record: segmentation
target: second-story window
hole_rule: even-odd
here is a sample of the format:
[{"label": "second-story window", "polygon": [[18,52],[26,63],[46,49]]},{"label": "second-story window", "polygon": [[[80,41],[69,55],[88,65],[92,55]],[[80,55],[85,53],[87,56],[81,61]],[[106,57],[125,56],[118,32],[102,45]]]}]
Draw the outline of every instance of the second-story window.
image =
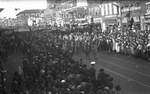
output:
[{"label": "second-story window", "polygon": [[105,12],[104,11],[104,5],[102,5],[101,10],[101,11],[103,17]]}]

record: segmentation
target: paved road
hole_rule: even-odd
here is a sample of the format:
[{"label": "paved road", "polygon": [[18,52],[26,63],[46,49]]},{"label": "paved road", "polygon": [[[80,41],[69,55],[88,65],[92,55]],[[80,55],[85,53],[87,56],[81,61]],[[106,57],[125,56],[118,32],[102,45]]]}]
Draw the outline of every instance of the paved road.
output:
[{"label": "paved road", "polygon": [[[148,61],[136,58],[126,56],[117,54],[103,52],[99,52],[97,56],[98,58],[98,59],[94,61],[96,61],[96,65],[95,67],[97,71],[97,75],[100,68],[104,68],[106,72],[110,74],[114,79],[114,85],[120,84],[119,85],[121,86],[122,90],[121,89],[120,94],[150,94],[150,61]],[[89,67],[90,65],[90,61],[85,59],[85,55],[83,54],[74,55],[74,58],[79,60],[82,57],[84,59],[84,63],[86,63]]]}]

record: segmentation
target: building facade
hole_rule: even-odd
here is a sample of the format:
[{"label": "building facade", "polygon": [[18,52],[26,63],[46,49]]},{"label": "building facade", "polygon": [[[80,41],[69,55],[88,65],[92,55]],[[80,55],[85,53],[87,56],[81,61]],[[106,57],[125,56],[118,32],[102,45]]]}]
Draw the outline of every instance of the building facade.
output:
[{"label": "building facade", "polygon": [[[149,8],[150,3],[146,0],[140,1],[141,0],[125,1],[118,0],[114,2],[114,0],[107,1],[93,0],[60,0],[59,5],[57,2],[55,10],[53,10],[53,12],[49,10],[49,14],[51,14],[49,18],[49,19],[53,19],[55,23],[60,24],[61,24],[61,26],[77,24],[79,25],[90,24],[93,18],[93,23],[98,25],[101,29],[106,30],[107,28],[107,27],[115,25],[118,26],[129,26],[132,19],[134,27],[135,26],[137,26],[142,29],[142,30],[146,28],[146,26],[149,26],[150,21],[149,23],[150,14],[149,9],[150,11],[150,6]],[[56,1],[58,0],[54,0]]]},{"label": "building facade", "polygon": [[43,16],[43,10],[35,9],[37,10],[25,10],[17,14],[17,25],[20,26],[28,27],[29,26],[37,26],[41,25],[41,24],[43,21],[42,14]]},{"label": "building facade", "polygon": [[132,18],[133,24],[133,28],[136,27],[142,30],[146,29],[146,26],[149,25],[150,21],[149,23],[149,16],[148,18],[149,13],[147,13],[148,8],[149,10],[148,6],[149,8],[148,4],[149,6],[148,0],[138,1],[139,0],[135,1],[124,1],[120,2],[121,8],[120,6],[121,12],[122,25],[127,27],[127,26],[131,25],[130,24]]}]

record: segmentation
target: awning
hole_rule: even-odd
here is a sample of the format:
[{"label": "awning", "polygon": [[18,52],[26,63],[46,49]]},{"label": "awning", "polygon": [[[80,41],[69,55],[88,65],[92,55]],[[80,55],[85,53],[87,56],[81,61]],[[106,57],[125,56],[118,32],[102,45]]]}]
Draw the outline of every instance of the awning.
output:
[{"label": "awning", "polygon": [[102,18],[94,18],[94,23],[101,23],[102,22]]}]

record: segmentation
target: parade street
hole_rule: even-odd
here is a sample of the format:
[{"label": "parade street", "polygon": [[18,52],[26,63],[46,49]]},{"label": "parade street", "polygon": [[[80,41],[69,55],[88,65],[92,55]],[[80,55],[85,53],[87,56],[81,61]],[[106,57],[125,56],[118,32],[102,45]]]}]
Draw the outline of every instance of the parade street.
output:
[{"label": "parade street", "polygon": [[[95,60],[91,60],[96,62],[96,66],[95,67],[98,75],[99,71],[99,69],[102,68],[104,69],[106,73],[110,74],[110,76],[114,78],[114,82],[113,80],[115,87],[118,83],[121,87],[121,89],[120,94],[150,94],[150,62],[142,59],[130,57],[128,56],[111,53],[101,52],[100,51],[97,55],[97,59]],[[75,61],[77,59],[78,61],[81,57],[83,59],[84,63],[90,66],[90,60],[86,60],[85,55],[83,54],[76,54],[74,57]],[[92,59],[92,55],[91,53],[91,57]]]}]

